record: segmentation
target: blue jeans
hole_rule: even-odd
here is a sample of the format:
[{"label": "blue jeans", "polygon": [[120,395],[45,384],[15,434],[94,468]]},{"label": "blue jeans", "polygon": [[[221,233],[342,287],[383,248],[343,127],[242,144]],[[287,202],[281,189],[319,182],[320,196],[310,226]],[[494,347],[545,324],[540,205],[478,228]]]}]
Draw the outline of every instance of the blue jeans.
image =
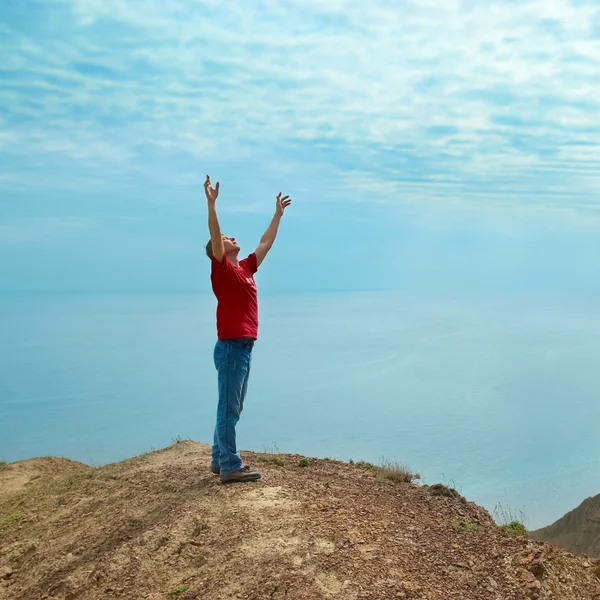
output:
[{"label": "blue jeans", "polygon": [[235,427],[239,420],[247,390],[251,364],[251,358],[254,341],[249,339],[232,339],[217,342],[214,351],[214,361],[218,374],[218,385],[219,397],[217,411],[217,416],[212,453],[212,467],[220,466],[221,473],[236,471],[242,468],[242,462],[236,447],[236,434]]}]

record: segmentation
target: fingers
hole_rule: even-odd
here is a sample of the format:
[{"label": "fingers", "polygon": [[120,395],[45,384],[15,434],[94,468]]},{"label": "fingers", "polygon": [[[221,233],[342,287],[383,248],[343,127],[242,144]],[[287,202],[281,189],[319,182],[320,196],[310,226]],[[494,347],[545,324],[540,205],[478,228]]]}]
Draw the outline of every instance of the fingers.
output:
[{"label": "fingers", "polygon": [[283,211],[290,205],[292,201],[289,195],[283,196],[282,198],[282,194],[281,192],[276,196],[277,205],[279,208],[279,210]]},{"label": "fingers", "polygon": [[[210,178],[208,174],[206,175],[206,179],[204,183],[205,190],[208,190],[211,186]],[[214,188],[214,190],[218,195],[219,189],[219,182],[217,182]]]}]

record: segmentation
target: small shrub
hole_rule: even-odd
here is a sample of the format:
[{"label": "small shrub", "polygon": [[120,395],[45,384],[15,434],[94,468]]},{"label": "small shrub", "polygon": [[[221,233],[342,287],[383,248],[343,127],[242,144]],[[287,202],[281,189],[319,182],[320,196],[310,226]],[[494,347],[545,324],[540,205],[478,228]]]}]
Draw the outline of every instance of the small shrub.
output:
[{"label": "small shrub", "polygon": [[453,478],[447,480],[445,475],[446,474],[442,473],[442,477],[443,485],[452,490],[454,490],[460,495],[458,496],[462,495],[462,488],[458,486]]},{"label": "small shrub", "polygon": [[302,458],[298,463],[300,467],[308,467],[309,465],[310,464],[308,459],[306,458]]},{"label": "small shrub", "polygon": [[285,466],[285,462],[276,443],[272,441],[272,444],[268,446],[264,446],[264,455],[258,457],[259,462],[268,463],[274,464],[278,466]]},{"label": "small shrub", "polygon": [[373,464],[369,462],[363,461],[359,461],[355,463],[357,467],[370,470],[375,470],[377,467]]},{"label": "small shrub", "polygon": [[387,480],[397,483],[411,483],[416,480],[420,479],[420,474],[414,472],[406,465],[386,459],[382,459],[380,465],[377,469],[382,477]]},{"label": "small shrub", "polygon": [[462,498],[458,491],[455,489],[442,484],[435,484],[426,488],[431,496],[438,496],[458,499],[462,499]]},{"label": "small shrub", "polygon": [[500,527],[511,537],[517,537],[526,536],[528,533],[527,529],[524,524],[518,521],[513,521]]},{"label": "small shrub", "polygon": [[480,525],[471,522],[463,519],[464,520],[459,520],[454,522],[453,526],[456,531],[466,532],[469,531],[475,531],[480,529]]},{"label": "small shrub", "polygon": [[494,508],[493,515],[496,522],[510,537],[520,537],[528,534],[526,525],[527,521],[527,516],[524,510],[516,511],[506,505],[498,502]]},{"label": "small shrub", "polygon": [[350,465],[354,465],[355,464],[353,460],[354,459],[349,459],[349,461],[348,461]]},{"label": "small shrub", "polygon": [[8,463],[6,461],[2,460],[1,462],[0,460],[0,470],[7,468],[8,468]]},{"label": "small shrub", "polygon": [[181,594],[185,592],[189,589],[189,586],[183,584],[172,588],[168,591],[167,596],[170,598],[176,598]]},{"label": "small shrub", "polygon": [[274,455],[278,455],[280,454],[280,450],[278,446],[275,442],[273,442],[269,445],[265,445],[264,448],[264,453],[267,454]]}]

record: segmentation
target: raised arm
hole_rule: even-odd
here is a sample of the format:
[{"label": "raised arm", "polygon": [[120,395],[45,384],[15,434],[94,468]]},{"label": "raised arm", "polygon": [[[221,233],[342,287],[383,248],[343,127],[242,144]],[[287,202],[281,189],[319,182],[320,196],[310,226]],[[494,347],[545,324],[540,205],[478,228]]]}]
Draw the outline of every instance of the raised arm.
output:
[{"label": "raised arm", "polygon": [[216,201],[219,191],[219,183],[217,182],[215,187],[213,188],[210,181],[210,177],[207,175],[204,186],[208,207],[208,225],[210,234],[212,249],[212,253],[214,257],[219,263],[222,262],[224,255],[224,246],[219,222],[216,210]]},{"label": "raised arm", "polygon": [[259,267],[266,255],[271,248],[276,238],[280,222],[285,210],[291,203],[291,199],[287,195],[282,198],[281,192],[276,198],[276,207],[275,214],[269,226],[263,235],[255,252],[257,260],[257,264]]}]

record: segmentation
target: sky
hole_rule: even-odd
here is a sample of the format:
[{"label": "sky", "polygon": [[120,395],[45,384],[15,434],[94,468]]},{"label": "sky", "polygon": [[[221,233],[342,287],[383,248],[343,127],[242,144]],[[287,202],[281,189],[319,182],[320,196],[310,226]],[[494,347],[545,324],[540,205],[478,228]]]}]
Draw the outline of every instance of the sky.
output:
[{"label": "sky", "polygon": [[261,269],[260,286],[264,293],[427,288],[578,292],[600,291],[597,259],[600,249],[600,5],[597,1],[357,0],[143,0],[2,0],[0,8],[0,290],[208,291],[206,208],[202,185],[206,173],[222,184],[218,205],[223,232],[236,237],[246,252],[252,251],[270,220],[278,191],[291,195],[294,203],[285,216],[275,248]]}]

